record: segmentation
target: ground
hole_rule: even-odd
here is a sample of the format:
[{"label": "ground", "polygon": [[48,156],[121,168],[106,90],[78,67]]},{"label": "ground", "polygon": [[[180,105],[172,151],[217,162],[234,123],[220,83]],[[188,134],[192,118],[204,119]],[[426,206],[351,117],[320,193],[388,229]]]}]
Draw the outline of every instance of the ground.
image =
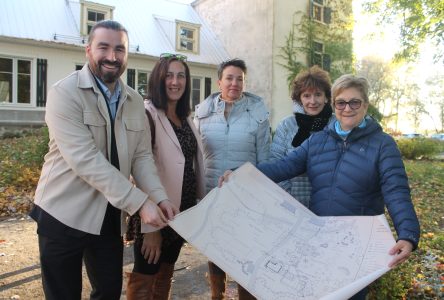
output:
[{"label": "ground", "polygon": [[[35,222],[26,217],[21,218],[13,218],[0,221],[0,299],[27,299],[44,299],[41,282],[39,262],[39,256]],[[186,244],[183,248],[175,268],[171,300],[188,299],[199,300],[210,299],[208,280],[207,258],[190,245]],[[133,263],[132,250],[131,246],[125,247],[124,264],[124,272],[131,271]],[[84,271],[84,286],[82,295],[82,299],[89,299],[90,286],[86,275]],[[236,297],[235,282],[229,280],[228,299],[233,299]],[[126,281],[124,276],[124,281],[121,299],[126,299],[125,294],[125,289]]]}]

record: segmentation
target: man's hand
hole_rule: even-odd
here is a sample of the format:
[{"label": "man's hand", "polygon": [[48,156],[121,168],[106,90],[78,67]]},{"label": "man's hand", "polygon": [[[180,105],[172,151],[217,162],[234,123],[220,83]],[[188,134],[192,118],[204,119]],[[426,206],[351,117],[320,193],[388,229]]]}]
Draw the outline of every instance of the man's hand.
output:
[{"label": "man's hand", "polygon": [[168,199],[161,201],[158,205],[164,214],[168,219],[168,220],[172,220],[177,213],[179,213],[179,209],[172,203]]},{"label": "man's hand", "polygon": [[229,177],[233,171],[229,170],[226,170],[222,176],[220,178],[219,176],[218,182],[218,186],[219,188],[222,187],[222,186],[224,182],[228,182]]},{"label": "man's hand", "polygon": [[394,255],[394,259],[390,262],[388,266],[391,268],[395,267],[400,264],[407,260],[411,253],[413,248],[413,246],[410,241],[402,240],[398,240],[398,241],[395,245],[389,252],[390,255]]},{"label": "man's hand", "polygon": [[152,263],[156,264],[160,258],[161,252],[162,237],[160,231],[154,231],[156,232],[144,233],[143,241],[141,249],[142,254],[149,264],[153,264]]},{"label": "man's hand", "polygon": [[161,228],[167,225],[167,219],[162,212],[162,211],[158,205],[157,205],[152,201],[148,199],[147,199],[140,209],[139,214],[143,223],[145,224],[149,224],[153,226]]}]

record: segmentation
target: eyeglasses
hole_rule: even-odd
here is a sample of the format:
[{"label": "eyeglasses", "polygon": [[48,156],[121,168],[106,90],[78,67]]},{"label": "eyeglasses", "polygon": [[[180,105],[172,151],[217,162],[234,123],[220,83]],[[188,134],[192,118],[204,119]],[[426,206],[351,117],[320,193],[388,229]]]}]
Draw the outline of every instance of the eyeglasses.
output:
[{"label": "eyeglasses", "polygon": [[160,58],[171,59],[169,58],[174,58],[180,61],[186,62],[187,60],[187,56],[180,54],[166,53],[162,53],[160,56]]},{"label": "eyeglasses", "polygon": [[339,110],[344,110],[348,104],[351,110],[356,110],[360,108],[363,101],[359,99],[352,99],[349,101],[348,102],[344,100],[340,99],[334,101],[334,107]]}]

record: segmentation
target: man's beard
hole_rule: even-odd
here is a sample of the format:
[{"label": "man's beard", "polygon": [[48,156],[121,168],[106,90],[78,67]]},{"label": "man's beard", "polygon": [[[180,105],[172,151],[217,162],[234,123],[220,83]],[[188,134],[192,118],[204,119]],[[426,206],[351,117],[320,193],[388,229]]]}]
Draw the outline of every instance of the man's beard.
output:
[{"label": "man's beard", "polygon": [[[105,83],[113,83],[117,81],[119,79],[123,72],[124,68],[120,62],[111,62],[106,60],[102,60],[97,63],[94,62],[92,66],[92,70],[94,74],[98,77]],[[104,64],[116,66],[119,68],[114,71],[109,71],[102,65],[106,65]]]}]

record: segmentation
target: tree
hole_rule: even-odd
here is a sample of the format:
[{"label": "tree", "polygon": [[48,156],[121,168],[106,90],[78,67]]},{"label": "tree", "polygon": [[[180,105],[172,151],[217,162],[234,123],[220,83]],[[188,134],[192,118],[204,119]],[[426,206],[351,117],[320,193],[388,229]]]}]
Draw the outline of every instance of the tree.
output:
[{"label": "tree", "polygon": [[[444,132],[444,75],[436,74],[426,79],[426,83],[429,88],[429,95],[431,104],[437,108],[440,127],[438,127],[434,119],[432,118],[435,124],[435,130],[437,131]],[[440,128],[440,130],[437,129]]]},{"label": "tree", "polygon": [[418,58],[420,46],[429,39],[436,47],[435,61],[438,61],[442,59],[444,63],[444,0],[366,0],[364,6],[367,11],[378,15],[380,23],[385,24],[391,24],[400,22],[401,26],[400,31],[401,48],[395,57],[411,60]]},{"label": "tree", "polygon": [[357,63],[357,75],[361,76],[367,79],[369,83],[369,95],[370,103],[374,105],[380,111],[384,112],[387,105],[388,96],[393,88],[392,82],[393,70],[392,64],[389,63],[380,58],[376,57],[366,57]]}]

